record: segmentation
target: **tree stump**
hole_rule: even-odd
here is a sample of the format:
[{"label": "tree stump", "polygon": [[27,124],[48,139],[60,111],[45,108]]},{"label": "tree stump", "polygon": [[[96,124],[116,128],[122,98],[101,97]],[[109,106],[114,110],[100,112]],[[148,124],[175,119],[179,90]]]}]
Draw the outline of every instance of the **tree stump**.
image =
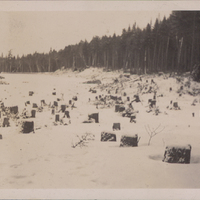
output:
[{"label": "tree stump", "polygon": [[45,106],[46,105],[45,100],[41,100],[41,106]]},{"label": "tree stump", "polygon": [[55,97],[56,93],[57,92],[52,92],[52,96],[53,94]]},{"label": "tree stump", "polygon": [[33,103],[32,108],[38,108],[37,104],[35,103]]},{"label": "tree stump", "polygon": [[61,109],[62,113],[64,113],[66,109],[66,105],[61,105]]},{"label": "tree stump", "polygon": [[128,95],[127,100],[128,101],[130,101],[130,97]]},{"label": "tree stump", "polygon": [[0,139],[3,139],[2,135],[0,133]]},{"label": "tree stump", "polygon": [[130,116],[130,123],[132,123],[132,122],[136,123],[136,115],[134,114]]},{"label": "tree stump", "polygon": [[121,130],[120,123],[113,123],[113,128],[112,126],[113,131],[116,130]]},{"label": "tree stump", "polygon": [[77,96],[74,96],[72,99],[72,100],[77,101],[78,100]]},{"label": "tree stump", "polygon": [[93,114],[89,114],[88,117],[89,120],[92,119],[96,120],[95,121],[95,123],[99,123],[99,113],[91,113]]},{"label": "tree stump", "polygon": [[32,121],[23,121],[22,126],[22,133],[27,134],[25,133],[29,133],[33,131],[34,131],[34,122]]},{"label": "tree stump", "polygon": [[179,110],[178,102],[174,102],[173,104],[173,108],[177,110],[178,108]]},{"label": "tree stump", "polygon": [[19,113],[18,112],[18,106],[13,106],[11,107],[10,108],[10,113],[15,114]]},{"label": "tree stump", "polygon": [[187,144],[189,145],[181,146],[167,146],[165,150],[163,162],[174,163],[183,163],[188,164],[190,163],[191,151],[191,145]]},{"label": "tree stump", "polygon": [[115,112],[119,112],[119,109],[120,105],[115,105]]},{"label": "tree stump", "polygon": [[55,122],[58,122],[59,120],[59,116],[60,118],[59,114],[56,114],[55,117]]},{"label": "tree stump", "polygon": [[55,113],[55,109],[52,109],[51,114],[54,115]]},{"label": "tree stump", "polygon": [[9,118],[5,117],[3,120],[3,125],[1,126],[5,127],[9,127],[10,125]]},{"label": "tree stump", "polygon": [[65,116],[68,118],[70,118],[69,111],[65,111]]},{"label": "tree stump", "polygon": [[109,132],[102,132],[101,135],[101,141],[107,141],[116,142],[116,134]]},{"label": "tree stump", "polygon": [[31,117],[34,118],[35,118],[36,114],[36,110],[31,110]]},{"label": "tree stump", "polygon": [[138,146],[138,141],[139,143],[138,139],[138,135],[136,133],[134,136],[122,135],[121,138],[120,143],[120,147],[129,147],[129,146],[133,147]]},{"label": "tree stump", "polygon": [[58,102],[56,101],[54,101],[53,105],[56,107],[58,107]]},{"label": "tree stump", "polygon": [[69,105],[71,105],[72,104],[72,100],[69,100]]},{"label": "tree stump", "polygon": [[119,112],[123,112],[125,109],[125,107],[123,106],[119,106]]},{"label": "tree stump", "polygon": [[29,96],[31,96],[35,93],[33,91],[29,91]]}]

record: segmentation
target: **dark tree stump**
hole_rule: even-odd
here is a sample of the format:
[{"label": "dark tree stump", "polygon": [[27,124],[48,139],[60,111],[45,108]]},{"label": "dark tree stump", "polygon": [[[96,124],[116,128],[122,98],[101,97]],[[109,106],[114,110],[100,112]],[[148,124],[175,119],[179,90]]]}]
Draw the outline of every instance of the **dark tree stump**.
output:
[{"label": "dark tree stump", "polygon": [[41,106],[45,106],[46,105],[45,100],[41,100]]},{"label": "dark tree stump", "polygon": [[3,125],[1,126],[5,127],[9,127],[10,125],[9,118],[5,117],[3,120]]},{"label": "dark tree stump", "polygon": [[97,93],[97,91],[96,90],[92,90],[92,93]]},{"label": "dark tree stump", "polygon": [[0,133],[0,139],[3,139],[2,135]]},{"label": "dark tree stump", "polygon": [[59,114],[56,114],[55,117],[55,122],[58,122],[60,117]]},{"label": "dark tree stump", "polygon": [[25,104],[25,105],[30,104],[30,101],[26,101]]},{"label": "dark tree stump", "polygon": [[29,91],[29,96],[31,96],[35,93],[33,91]]},{"label": "dark tree stump", "polygon": [[61,109],[62,113],[64,113],[66,109],[66,105],[61,105]]},{"label": "dark tree stump", "polygon": [[37,104],[35,103],[33,103],[32,108],[38,108]]},{"label": "dark tree stump", "polygon": [[52,96],[53,94],[55,97],[56,93],[57,92],[52,92]]},{"label": "dark tree stump", "polygon": [[191,149],[191,145],[187,145],[183,146],[167,146],[165,150],[163,162],[174,163],[183,163],[188,164],[190,163]]},{"label": "dark tree stump", "polygon": [[67,118],[71,118],[70,117],[69,111],[65,111],[65,115]]},{"label": "dark tree stump", "polygon": [[127,97],[127,101],[130,101],[130,97]]},{"label": "dark tree stump", "polygon": [[179,109],[178,102],[174,102],[173,105],[174,109]]},{"label": "dark tree stump", "polygon": [[120,106],[119,108],[119,112],[123,112],[125,109],[125,107],[124,106]]},{"label": "dark tree stump", "polygon": [[11,107],[10,108],[10,113],[15,114],[19,113],[18,112],[18,106],[13,106]]},{"label": "dark tree stump", "polygon": [[153,108],[155,105],[156,107],[156,100],[152,99],[149,99],[148,102],[150,107]]},{"label": "dark tree stump", "polygon": [[78,100],[77,96],[74,96],[72,99],[72,100],[77,101]]},{"label": "dark tree stump", "polygon": [[51,114],[54,115],[55,113],[55,109],[52,109]]},{"label": "dark tree stump", "polygon": [[119,109],[120,105],[115,105],[115,112],[119,112]]},{"label": "dark tree stump", "polygon": [[137,134],[133,136],[123,135],[121,136],[120,145],[120,147],[126,147],[130,146],[133,147],[138,146],[138,141],[139,143],[138,139],[138,135]]},{"label": "dark tree stump", "polygon": [[33,131],[34,131],[34,122],[32,121],[23,121],[22,126],[22,133],[27,134],[25,133],[29,133]]},{"label": "dark tree stump", "polygon": [[89,114],[88,117],[89,120],[92,119],[96,120],[95,121],[95,123],[99,123],[99,113],[91,113],[93,114]]},{"label": "dark tree stump", "polygon": [[121,130],[120,123],[113,123],[113,128],[112,126],[113,131],[116,130]]},{"label": "dark tree stump", "polygon": [[35,118],[36,114],[36,110],[31,110],[31,117],[34,118]]},{"label": "dark tree stump", "polygon": [[172,87],[170,87],[169,89],[170,93],[172,91]]},{"label": "dark tree stump", "polygon": [[136,122],[136,115],[131,115],[130,118],[130,123],[134,122],[135,124]]},{"label": "dark tree stump", "polygon": [[56,101],[54,101],[53,105],[56,107],[58,107],[58,102]]},{"label": "dark tree stump", "polygon": [[69,105],[71,105],[72,104],[72,100],[69,100]]},{"label": "dark tree stump", "polygon": [[102,132],[101,135],[101,141],[107,141],[116,142],[116,134],[108,132]]}]

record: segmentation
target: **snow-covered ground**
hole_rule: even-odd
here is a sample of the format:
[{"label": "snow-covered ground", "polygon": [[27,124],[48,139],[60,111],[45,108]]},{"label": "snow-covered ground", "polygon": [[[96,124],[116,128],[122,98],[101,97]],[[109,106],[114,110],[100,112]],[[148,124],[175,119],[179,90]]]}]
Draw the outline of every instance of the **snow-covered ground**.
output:
[{"label": "snow-covered ground", "polygon": [[[200,96],[195,97],[183,92],[180,97],[177,91],[180,87],[175,78],[160,76],[143,76],[141,81],[136,81],[139,76],[133,75],[129,78],[120,76],[121,72],[104,72],[100,69],[89,68],[82,72],[62,72],[39,74],[1,74],[9,85],[4,84],[0,85],[0,99],[7,107],[18,105],[20,114],[24,108],[26,100],[40,105],[40,101],[44,99],[47,104],[60,98],[59,106],[63,104],[68,105],[73,96],[79,97],[73,109],[69,108],[71,124],[65,125],[54,123],[56,116],[51,114],[51,109],[46,106],[42,112],[37,112],[36,117],[28,120],[34,120],[35,132],[24,134],[20,133],[20,127],[16,126],[16,122],[11,121],[11,127],[0,127],[0,132],[3,138],[0,142],[0,189],[17,189],[36,188],[40,189],[73,188],[113,189],[148,188],[200,188],[200,134],[199,130],[200,124]],[[157,94],[157,104],[161,113],[155,116],[153,112],[148,113],[148,99],[153,98],[153,93],[140,95],[141,102],[133,104],[134,110],[138,110],[135,123],[130,123],[129,119],[116,112],[114,106],[104,108],[100,105],[96,108],[95,96],[108,94],[106,87],[111,89],[111,94],[119,96],[125,92],[131,99],[136,94],[138,82],[145,84],[146,80],[150,82],[152,78],[158,87]],[[192,145],[190,164],[173,164],[162,162],[166,145]],[[112,131],[112,125],[117,122],[121,123],[121,131],[115,131],[117,138],[117,142],[100,142],[101,131]],[[138,134],[140,140],[137,147],[120,147],[120,139],[122,134]],[[71,148],[85,133],[93,134],[94,138],[81,147]],[[155,129],[159,126],[162,131],[153,138],[148,146],[149,136],[144,126]],[[88,113],[99,112],[99,123],[81,123],[88,118]],[[93,84],[83,84],[83,82],[97,78],[102,81],[103,87]],[[167,109],[171,100],[178,103],[180,110]],[[117,78],[122,82],[118,94],[114,94],[117,87],[113,81]],[[198,88],[199,84],[192,82],[191,88]],[[95,88],[97,93],[88,92],[90,88]],[[29,91],[34,91],[33,96],[29,96]],[[122,95],[122,101],[128,97]],[[190,105],[196,99],[195,106]],[[168,91],[171,86],[173,91]],[[56,91],[56,96],[51,94]],[[29,105],[26,110],[31,110]]]}]

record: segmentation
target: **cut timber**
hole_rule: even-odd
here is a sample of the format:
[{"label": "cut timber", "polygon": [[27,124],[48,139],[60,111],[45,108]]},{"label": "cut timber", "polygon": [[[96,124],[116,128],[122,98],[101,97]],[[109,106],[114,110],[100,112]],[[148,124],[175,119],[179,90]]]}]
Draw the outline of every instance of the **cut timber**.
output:
[{"label": "cut timber", "polygon": [[137,134],[133,136],[126,135],[122,135],[121,138],[120,143],[120,147],[125,147],[129,146],[133,147],[138,146],[138,141],[139,143],[138,136]]},{"label": "cut timber", "polygon": [[113,123],[113,128],[112,126],[113,131],[116,130],[121,130],[120,123]]},{"label": "cut timber", "polygon": [[89,120],[94,119],[95,121],[95,123],[99,123],[99,113],[91,113],[93,114],[89,114],[88,117]]},{"label": "cut timber", "polygon": [[189,145],[181,146],[174,146],[176,145],[167,146],[165,150],[163,162],[174,163],[183,163],[188,164],[190,163],[191,149],[191,145],[187,144]]},{"label": "cut timber", "polygon": [[3,120],[3,125],[1,126],[5,127],[9,127],[10,125],[9,118],[5,117]]},{"label": "cut timber", "polygon": [[115,134],[111,132],[102,132],[101,135],[101,141],[109,141],[116,142],[116,134]]},{"label": "cut timber", "polygon": [[11,107],[10,108],[10,113],[15,114],[19,113],[18,112],[18,106],[13,106]]},{"label": "cut timber", "polygon": [[29,133],[33,131],[34,131],[34,122],[32,121],[23,121],[22,126],[22,133],[27,134],[25,133]]}]

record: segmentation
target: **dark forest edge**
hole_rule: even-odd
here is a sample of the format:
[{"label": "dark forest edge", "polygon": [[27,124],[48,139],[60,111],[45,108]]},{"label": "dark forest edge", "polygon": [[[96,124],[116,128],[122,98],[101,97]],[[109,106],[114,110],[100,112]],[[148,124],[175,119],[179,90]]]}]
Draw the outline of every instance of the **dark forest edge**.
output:
[{"label": "dark forest edge", "polygon": [[17,57],[13,56],[11,49],[6,57],[2,55],[0,58],[0,71],[5,72],[25,73],[42,72],[53,72],[64,67],[66,69],[72,69],[80,71],[88,67],[103,67],[110,71],[121,69],[128,71],[132,74],[148,74],[160,72],[175,72],[179,74],[186,72],[191,72],[200,65],[200,11],[173,11],[169,18],[161,20],[157,18],[154,24],[148,23],[145,29],[139,29],[135,23],[132,27],[129,26],[127,30],[123,28],[121,36],[104,36],[102,37],[94,36],[90,42],[84,41],[80,41],[78,44],[66,46],[64,49],[57,51],[51,49],[49,53],[39,53],[29,54],[25,56]]}]

